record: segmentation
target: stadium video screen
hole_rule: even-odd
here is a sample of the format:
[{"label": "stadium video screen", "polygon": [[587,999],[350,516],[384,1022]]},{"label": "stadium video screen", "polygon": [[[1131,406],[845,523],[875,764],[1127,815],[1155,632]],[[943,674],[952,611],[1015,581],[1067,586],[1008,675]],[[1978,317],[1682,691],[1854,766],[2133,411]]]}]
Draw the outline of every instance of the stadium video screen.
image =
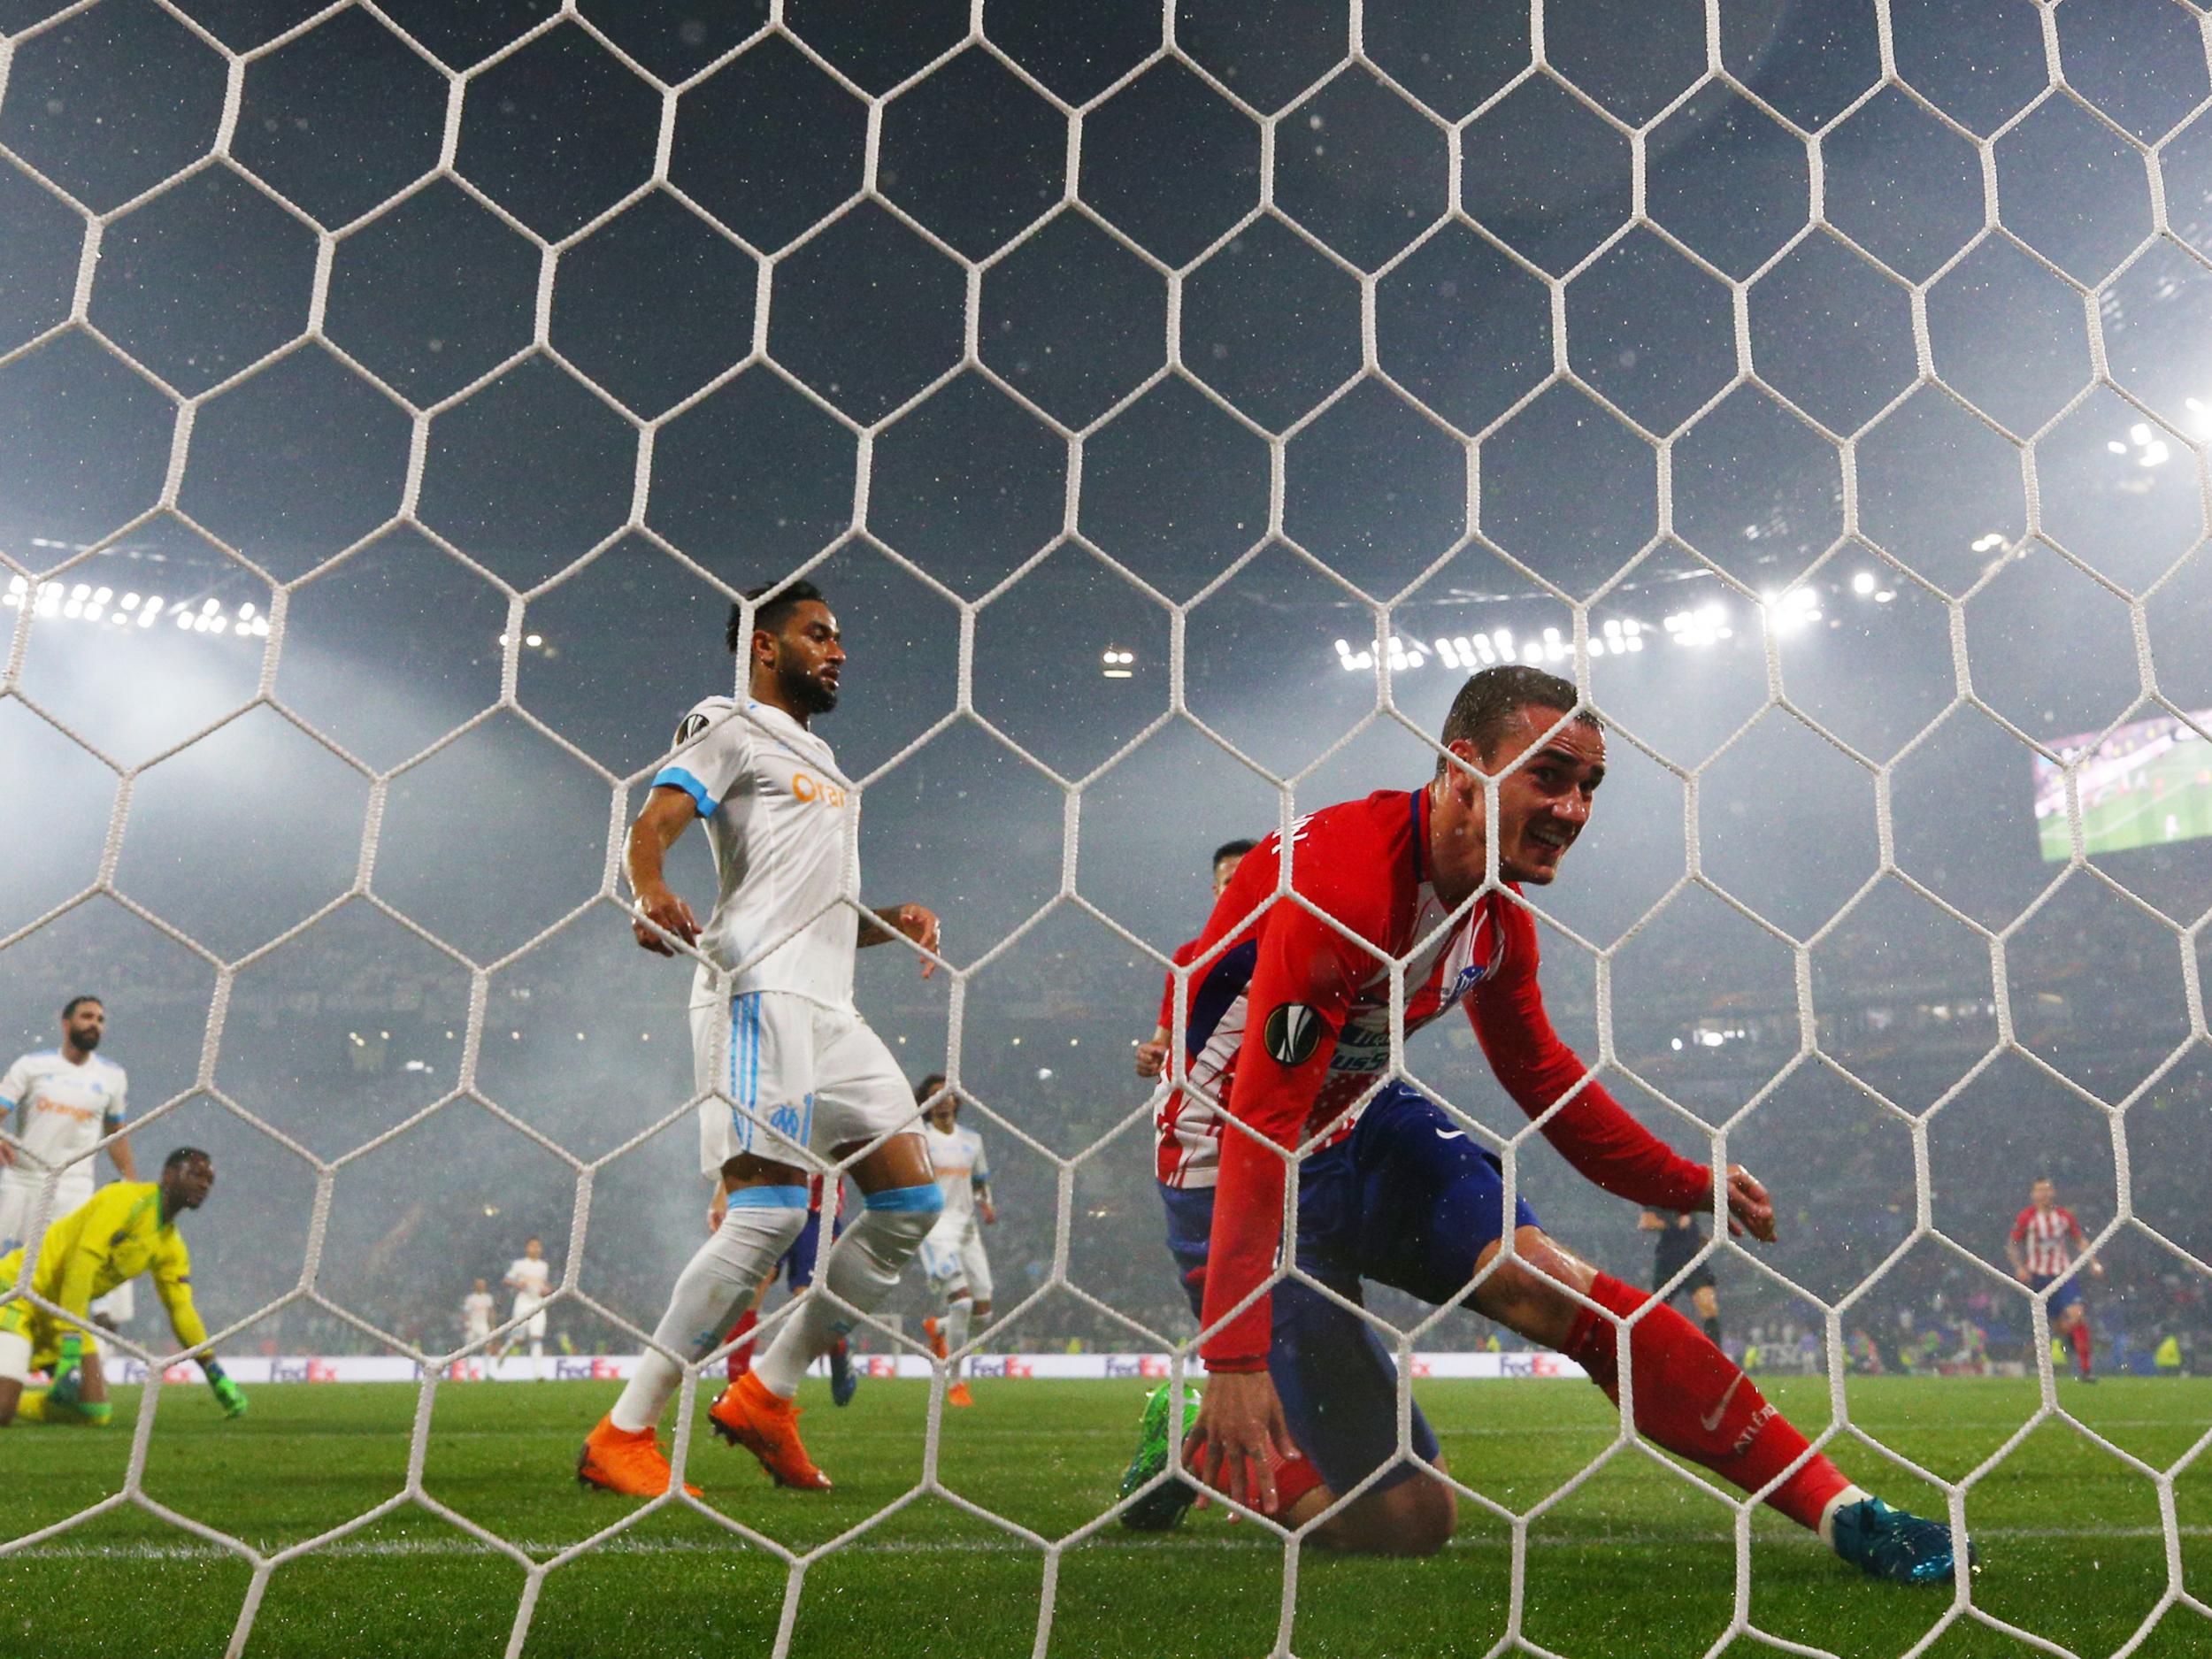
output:
[{"label": "stadium video screen", "polygon": [[[2087,735],[2062,741],[2054,747],[2078,762],[2085,850],[2089,855],[2118,852],[2212,834],[2212,747],[2179,718],[2163,716],[2120,726],[2101,742]],[[2039,756],[2034,758],[2034,810],[2042,856],[2047,862],[2063,862],[2070,854],[2062,769]],[[2212,710],[2192,712],[2196,724],[2212,729]]]}]

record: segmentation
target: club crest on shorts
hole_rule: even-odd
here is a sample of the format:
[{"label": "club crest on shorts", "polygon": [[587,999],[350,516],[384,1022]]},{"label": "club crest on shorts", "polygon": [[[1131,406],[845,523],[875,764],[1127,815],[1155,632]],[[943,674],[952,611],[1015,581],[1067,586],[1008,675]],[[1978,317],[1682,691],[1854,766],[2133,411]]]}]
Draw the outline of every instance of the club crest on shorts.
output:
[{"label": "club crest on shorts", "polygon": [[1290,1068],[1302,1064],[1315,1051],[1324,1027],[1318,1013],[1308,1005],[1288,1002],[1278,1005],[1268,1017],[1263,1031],[1263,1040],[1268,1054],[1279,1064]]},{"label": "club crest on shorts", "polygon": [[694,711],[686,717],[676,732],[673,747],[680,748],[700,736],[708,727],[710,718],[704,711]]}]

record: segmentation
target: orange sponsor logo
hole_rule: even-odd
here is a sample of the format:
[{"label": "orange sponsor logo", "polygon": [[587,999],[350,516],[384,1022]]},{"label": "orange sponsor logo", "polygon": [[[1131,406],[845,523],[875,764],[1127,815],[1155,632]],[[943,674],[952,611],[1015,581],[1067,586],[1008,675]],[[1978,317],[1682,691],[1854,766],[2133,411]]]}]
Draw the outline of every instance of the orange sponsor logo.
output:
[{"label": "orange sponsor logo", "polygon": [[843,786],[818,779],[802,770],[794,773],[792,789],[795,797],[802,802],[813,803],[818,801],[833,809],[841,809],[847,803],[847,792]]}]

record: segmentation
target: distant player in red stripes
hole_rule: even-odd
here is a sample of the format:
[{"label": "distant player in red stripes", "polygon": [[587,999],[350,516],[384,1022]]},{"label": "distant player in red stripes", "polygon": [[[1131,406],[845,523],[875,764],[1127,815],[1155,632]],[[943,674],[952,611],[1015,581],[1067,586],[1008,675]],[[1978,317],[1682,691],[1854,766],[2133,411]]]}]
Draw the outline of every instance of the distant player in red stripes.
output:
[{"label": "distant player in red stripes", "polygon": [[[1477,1311],[1572,1358],[1614,1400],[1630,1373],[1637,1431],[1763,1499],[1871,1575],[1896,1583],[1943,1584],[1956,1571],[1949,1528],[1886,1505],[1820,1455],[1729,1358],[1678,1312],[1580,1260],[1545,1234],[1524,1196],[1508,1210],[1501,1164],[1423,1093],[1392,1077],[1392,961],[1402,964],[1402,1024],[1407,1035],[1463,1002],[1498,1081],[1580,1173],[1611,1193],[1652,1209],[1711,1210],[1717,1194],[1732,1231],[1774,1237],[1773,1207],[1765,1188],[1740,1166],[1720,1171],[1675,1154],[1617,1103],[1551,1027],[1538,982],[1537,929],[1517,888],[1549,883],[1587,819],[1606,763],[1603,732],[1569,682],[1528,666],[1504,666],[1472,676],[1456,696],[1440,740],[1452,757],[1421,789],[1383,792],[1302,818],[1291,833],[1294,892],[1330,919],[1275,895],[1284,852],[1273,836],[1244,859],[1203,933],[1184,1007],[1190,1087],[1226,1102],[1203,1278],[1202,1351],[1210,1376],[1184,1454],[1198,1478],[1267,1513],[1279,1508],[1279,1470],[1294,1447],[1340,1493],[1382,1464],[1334,1468],[1334,1425],[1306,1416],[1324,1395],[1280,1391],[1273,1302],[1294,1297],[1295,1281],[1276,1285],[1287,1167],[1276,1149],[1300,1148],[1297,1265],[1354,1303],[1370,1279],[1437,1305],[1462,1295],[1479,1272],[1493,1269],[1466,1301]],[[1440,1470],[1443,1461],[1416,1410],[1410,1448]],[[1451,1507],[1449,1488],[1420,1478],[1400,1488]],[[1397,1460],[1394,1372],[1387,1391],[1389,1459]],[[1502,887],[1484,890],[1486,849],[1494,842]],[[1496,779],[1497,817],[1491,822],[1483,783],[1472,768]],[[1492,1266],[1510,1228],[1513,1256]]]},{"label": "distant player in red stripes", "polygon": [[[2055,1202],[2054,1183],[2047,1177],[2032,1182],[2030,1202],[2016,1217],[2007,1242],[2007,1253],[2016,1277],[2035,1294],[2049,1290],[2048,1307],[2051,1332],[2068,1340],[2075,1355],[2081,1381],[2093,1383],[2092,1335],[2084,1310],[2075,1265],[2087,1238],[2073,1213]],[[2091,1275],[2103,1277],[2103,1264],[2090,1257],[2086,1263]]]}]

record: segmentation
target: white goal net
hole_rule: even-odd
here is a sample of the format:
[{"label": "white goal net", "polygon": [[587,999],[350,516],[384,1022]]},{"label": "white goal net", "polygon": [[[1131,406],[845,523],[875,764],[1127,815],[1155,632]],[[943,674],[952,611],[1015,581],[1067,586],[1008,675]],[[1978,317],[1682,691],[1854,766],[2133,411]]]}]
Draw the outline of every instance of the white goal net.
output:
[{"label": "white goal net", "polygon": [[[1691,1599],[1658,1651],[2180,1653],[2210,1644],[2202,1415],[2076,1393],[2063,1285],[2025,1287],[2007,1241],[2039,1176],[2084,1223],[2102,1375],[2187,1373],[2212,1356],[2205,928],[2212,910],[2212,15],[2152,0],[1072,5],[613,4],[0,0],[0,1032],[35,1050],[73,993],[104,998],[141,1176],[174,1143],[209,1148],[219,1186],[186,1231],[215,1347],[252,1393],[267,1511],[224,1507],[220,1451],[173,1401],[196,1386],[155,1307],[104,1334],[127,1429],[0,1431],[0,1462],[51,1477],[0,1486],[0,1609],[29,1631],[50,1599],[119,1606],[116,1573],[202,1564],[233,1654],[283,1650],[354,1581],[525,1652],[616,1639],[593,1563],[744,1567],[749,1635],[778,1655],[823,1647],[840,1596],[871,1640],[868,1563],[1013,1562],[1033,1651],[1183,1650],[1128,1632],[1175,1551],[1216,1552],[1225,1600],[1160,1609],[1284,1653],[1357,1650],[1331,1598],[1476,1596],[1480,1615],[1378,1637],[1394,1652],[1629,1652],[1548,1555],[1601,1575],[1612,1536]],[[1755,1168],[1777,1194],[1780,1244],[1718,1238],[1680,1273],[1717,1279],[1729,1347],[1855,1479],[2047,1567],[2033,1594],[1994,1573],[1930,1594],[1909,1633],[1824,1623],[1767,1577],[1802,1540],[1642,1438],[1626,1417],[1440,1417],[1462,1532],[1444,1567],[1368,1589],[1275,1519],[1133,1543],[1113,1490],[1142,1389],[1085,1424],[956,1409],[910,1293],[855,1331],[865,1387],[927,1374],[927,1402],[840,1451],[870,1498],[803,1516],[726,1471],[696,1424],[724,1356],[687,1369],[671,1450],[709,1496],[556,1514],[570,1429],[495,1467],[471,1448],[508,1413],[475,1379],[609,1379],[643,1348],[700,1222],[682,980],[631,944],[622,843],[685,709],[732,684],[720,633],[741,593],[803,575],[837,606],[853,665],[829,738],[865,808],[866,899],[927,902],[945,921],[941,972],[900,946],[864,957],[858,1001],[915,1077],[941,1072],[996,1164],[998,1310],[970,1346],[973,1378],[1048,1402],[1058,1375],[1203,1381],[1152,1193],[1153,1107],[1128,1060],[1204,910],[1210,849],[1433,770],[1442,711],[1468,672],[1521,662],[1570,678],[1608,730],[1612,780],[1559,887],[1534,894],[1552,1013],[1601,1083],[1679,1151]],[[1392,1044],[1392,1066],[1486,1144],[1562,1240],[1637,1282],[1650,1240],[1540,1148],[1463,1029]],[[1399,1446],[1426,1390],[1540,1366],[1472,1310],[1376,1296],[1368,1313],[1401,1367]],[[412,1413],[347,1404],[343,1444],[311,1438],[301,1379],[402,1377]],[[554,1263],[551,1351],[533,1358],[500,1279],[530,1237]],[[32,1316],[44,1199],[0,1307]],[[480,1277],[502,1311],[472,1339],[457,1309]]]}]

